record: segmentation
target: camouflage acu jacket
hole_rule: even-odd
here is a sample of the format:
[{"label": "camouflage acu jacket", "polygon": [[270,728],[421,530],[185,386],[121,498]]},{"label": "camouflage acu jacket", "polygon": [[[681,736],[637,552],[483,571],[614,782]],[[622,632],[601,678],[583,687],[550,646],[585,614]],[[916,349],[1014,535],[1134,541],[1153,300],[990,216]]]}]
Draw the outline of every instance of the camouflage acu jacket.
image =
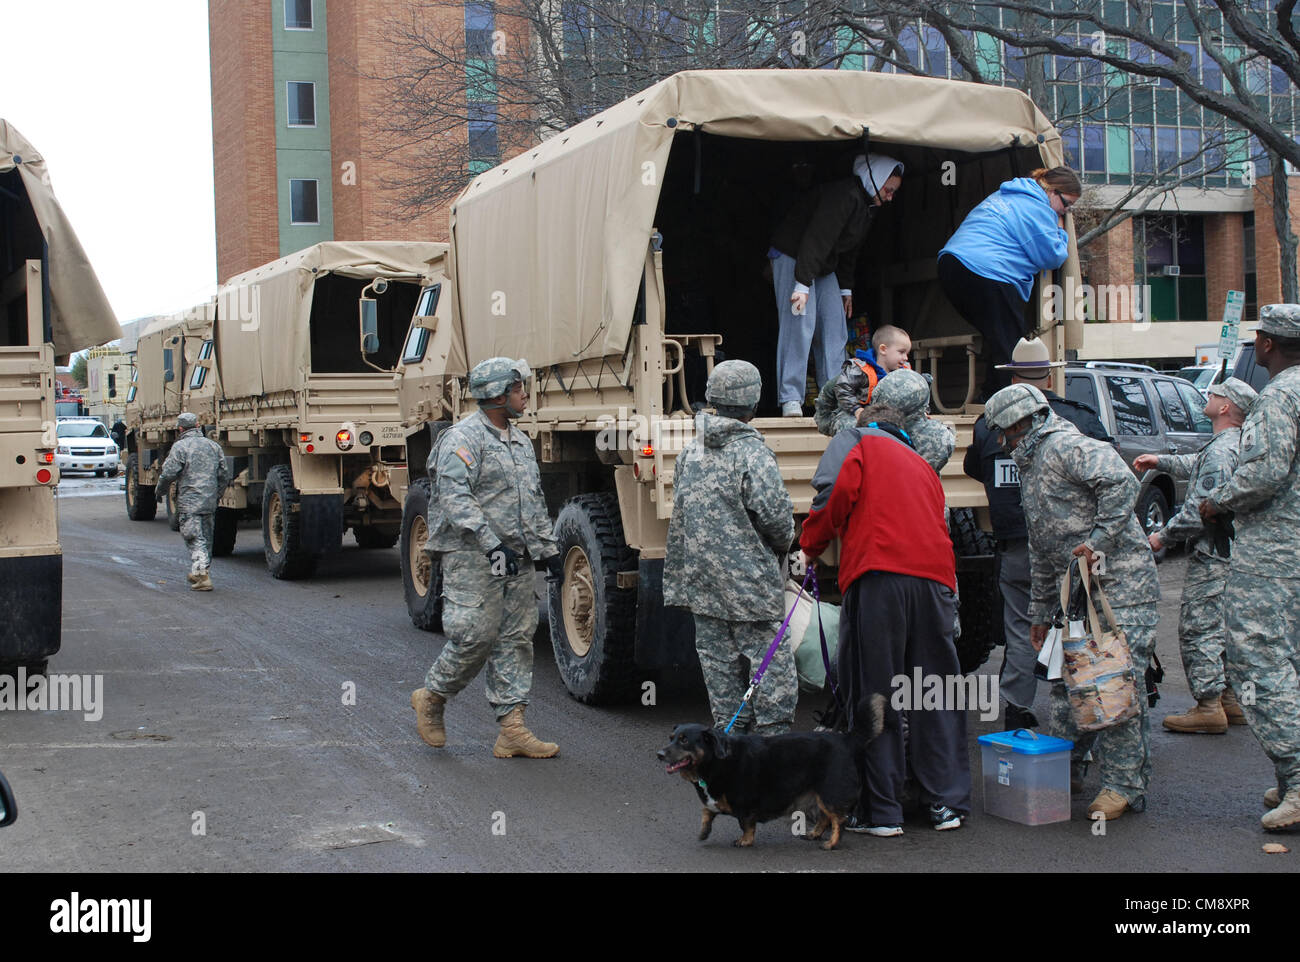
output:
[{"label": "camouflage acu jacket", "polygon": [[793,505],[783,484],[775,456],[756,429],[735,419],[702,413],[696,416],[696,436],[676,459],[673,512],[669,528],[663,582],[664,603],[726,620],[749,621],[779,619],[784,615],[784,571],[786,554],[794,538]]},{"label": "camouflage acu jacket", "polygon": [[1082,543],[1105,556],[1098,575],[1113,608],[1145,606],[1144,610],[1127,612],[1119,617],[1127,624],[1157,624],[1158,617],[1154,604],[1160,597],[1155,561],[1133,510],[1141,485],[1111,445],[1082,435],[1074,425],[1052,412],[1044,426],[1021,443],[1012,454],[1020,473],[1021,496],[1028,532],[1031,572],[1030,619],[1032,624],[1048,624],[1059,603],[1060,583],[1072,559],[1071,551]]},{"label": "camouflage acu jacket", "polygon": [[501,543],[538,561],[559,553],[541,487],[540,473],[531,440],[511,424],[508,428],[508,441],[481,411],[448,428],[439,438],[429,459],[430,476],[433,480],[428,522],[430,533],[426,548],[438,552],[458,550],[488,552]]},{"label": "camouflage acu jacket", "polygon": [[1167,472],[1176,479],[1188,479],[1187,493],[1180,509],[1161,530],[1167,541],[1186,540],[1189,550],[1222,560],[1229,560],[1218,554],[1199,514],[1199,507],[1203,500],[1224,483],[1232,474],[1238,462],[1241,428],[1229,427],[1216,434],[1199,453],[1192,455],[1162,455],[1157,458],[1157,469]]},{"label": "camouflage acu jacket", "polygon": [[230,467],[219,444],[203,436],[198,427],[184,432],[173,445],[159,475],[156,490],[162,492],[179,479],[177,487],[177,508],[180,514],[214,514],[221,493],[231,481]]},{"label": "camouflage acu jacket", "polygon": [[1293,366],[1279,373],[1261,391],[1241,429],[1239,465],[1229,479],[1208,497],[1216,504],[1235,513],[1232,565],[1234,569],[1270,577],[1300,578],[1300,444],[1296,443],[1300,414],[1300,366]]}]

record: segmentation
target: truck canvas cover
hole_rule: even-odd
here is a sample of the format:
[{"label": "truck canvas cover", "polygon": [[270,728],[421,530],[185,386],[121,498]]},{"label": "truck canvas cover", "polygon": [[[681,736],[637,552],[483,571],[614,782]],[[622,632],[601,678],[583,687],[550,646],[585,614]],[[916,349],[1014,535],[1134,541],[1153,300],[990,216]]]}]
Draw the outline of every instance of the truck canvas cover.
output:
[{"label": "truck canvas cover", "polygon": [[[120,338],[122,333],[110,304],[69,221],[54,195],[45,161],[33,146],[7,121],[0,119],[0,186],[10,179],[3,176],[15,170],[27,195],[34,221],[23,215],[15,218],[14,233],[43,236],[48,247],[51,328],[56,356],[62,356]],[[14,238],[17,249],[39,250],[39,236],[20,236]]]},{"label": "truck canvas cover", "polygon": [[1023,92],[999,86],[847,70],[710,70],[680,72],[475,178],[453,203],[451,215],[457,320],[469,360],[501,354],[526,357],[535,367],[625,353],[672,140],[678,132],[697,130],[725,137],[782,141],[859,140],[868,129],[873,148],[887,151],[892,144],[976,153],[1001,151],[1013,143],[1037,149],[1047,167],[1064,162],[1058,131]]},{"label": "truck canvas cover", "polygon": [[310,362],[310,321],[315,283],[329,273],[350,278],[389,278],[427,285],[438,277],[447,245],[421,242],[328,242],[318,244],[237,276],[221,287],[217,297],[217,356],[225,397],[255,396],[300,388],[305,383]]}]

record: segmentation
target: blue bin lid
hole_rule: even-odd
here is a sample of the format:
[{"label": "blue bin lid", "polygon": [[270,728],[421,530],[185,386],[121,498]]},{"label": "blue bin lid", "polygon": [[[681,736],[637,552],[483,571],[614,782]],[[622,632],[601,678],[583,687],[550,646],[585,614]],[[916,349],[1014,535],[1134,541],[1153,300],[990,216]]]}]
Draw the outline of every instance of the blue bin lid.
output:
[{"label": "blue bin lid", "polygon": [[1070,751],[1074,744],[1068,740],[1041,734],[1023,728],[1018,730],[980,735],[977,740],[980,744],[994,745],[1010,748],[1016,753],[1032,755]]}]

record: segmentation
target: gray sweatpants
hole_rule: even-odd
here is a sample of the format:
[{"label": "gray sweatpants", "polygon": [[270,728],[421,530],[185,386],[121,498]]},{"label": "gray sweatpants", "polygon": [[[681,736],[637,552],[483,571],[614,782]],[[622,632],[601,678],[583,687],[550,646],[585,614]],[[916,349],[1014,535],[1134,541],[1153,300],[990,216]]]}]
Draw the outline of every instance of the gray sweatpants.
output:
[{"label": "gray sweatpants", "polygon": [[1023,709],[1033,708],[1038,683],[1034,671],[1038,655],[1031,645],[1029,635],[1030,624],[1028,616],[1030,584],[1030,572],[1027,539],[1015,539],[999,543],[998,562],[998,579],[1003,601],[1003,615],[1005,634],[1004,660],[1001,668],[999,684],[1000,693],[1008,703]]},{"label": "gray sweatpants", "polygon": [[[860,698],[880,693],[887,698],[884,732],[865,749],[864,790],[859,802],[859,815],[877,826],[902,824],[901,794],[908,766],[900,715],[893,704],[900,679],[914,679],[914,669],[945,680],[959,675],[959,660],[952,640],[955,597],[951,588],[928,579],[886,572],[870,572],[855,580],[845,595],[841,614],[838,665],[841,689],[852,714]],[[967,750],[965,710],[914,703],[907,707],[908,733],[906,751],[924,803],[941,803],[964,815],[971,809],[971,780]]]},{"label": "gray sweatpants", "polygon": [[790,300],[794,287],[795,259],[783,254],[771,261],[779,322],[777,352],[778,402],[803,401],[807,392],[806,382],[809,353],[812,349],[818,390],[832,377],[838,375],[845,360],[848,331],[839,282],[833,273],[814,279],[803,315],[792,314]]}]

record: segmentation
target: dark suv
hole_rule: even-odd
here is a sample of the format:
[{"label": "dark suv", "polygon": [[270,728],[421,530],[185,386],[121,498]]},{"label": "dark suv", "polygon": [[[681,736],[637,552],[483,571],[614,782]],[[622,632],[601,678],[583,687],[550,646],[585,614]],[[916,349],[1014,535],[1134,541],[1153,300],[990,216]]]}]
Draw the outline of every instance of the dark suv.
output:
[{"label": "dark suv", "polygon": [[[1211,438],[1211,423],[1203,412],[1205,400],[1188,381],[1143,366],[1091,362],[1087,364],[1071,363],[1065,371],[1067,397],[1093,407],[1115,440],[1120,454],[1130,466],[1140,454],[1181,454],[1198,452]],[[1147,533],[1163,525],[1182,501],[1188,485],[1160,471],[1152,470],[1140,474],[1141,490],[1134,510]]]}]

